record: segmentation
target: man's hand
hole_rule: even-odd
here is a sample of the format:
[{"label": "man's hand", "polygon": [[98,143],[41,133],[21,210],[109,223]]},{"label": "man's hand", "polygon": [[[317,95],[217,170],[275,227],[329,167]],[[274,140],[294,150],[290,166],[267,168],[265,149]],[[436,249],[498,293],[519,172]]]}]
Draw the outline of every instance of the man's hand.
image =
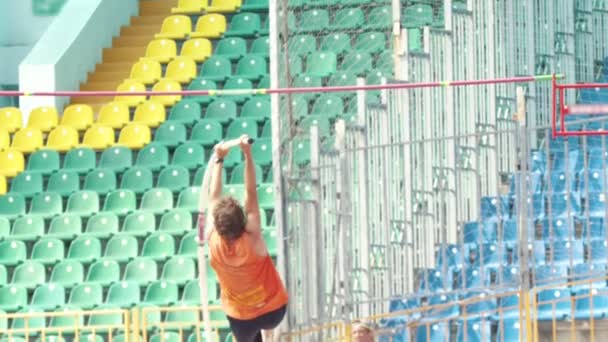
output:
[{"label": "man's hand", "polygon": [[250,152],[251,152],[251,146],[253,146],[249,143],[250,137],[247,135],[242,135],[240,138],[240,147],[243,153],[246,154]]},{"label": "man's hand", "polygon": [[217,157],[222,159],[225,158],[229,151],[229,149],[225,147],[226,146],[222,143],[219,143],[214,147],[215,153]]}]

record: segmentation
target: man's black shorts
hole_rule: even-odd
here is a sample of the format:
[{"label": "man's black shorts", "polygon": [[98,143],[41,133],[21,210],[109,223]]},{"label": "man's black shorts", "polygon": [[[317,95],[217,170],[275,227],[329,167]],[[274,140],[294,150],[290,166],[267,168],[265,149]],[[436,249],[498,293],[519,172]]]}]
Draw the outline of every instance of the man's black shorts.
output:
[{"label": "man's black shorts", "polygon": [[286,313],[286,305],[276,310],[250,320],[240,320],[227,316],[233,335],[237,342],[263,342],[262,337],[261,330],[270,330],[276,328],[282,321]]}]

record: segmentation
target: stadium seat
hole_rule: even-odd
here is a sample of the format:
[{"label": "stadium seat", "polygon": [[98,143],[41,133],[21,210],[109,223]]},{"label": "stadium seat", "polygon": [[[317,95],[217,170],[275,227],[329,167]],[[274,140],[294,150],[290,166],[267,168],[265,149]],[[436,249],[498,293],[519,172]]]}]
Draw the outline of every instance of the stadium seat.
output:
[{"label": "stadium seat", "polygon": [[66,213],[72,213],[80,216],[87,217],[99,211],[99,196],[97,192],[91,191],[81,190],[73,193],[69,196],[66,209]]},{"label": "stadium seat", "polygon": [[225,16],[221,14],[215,13],[210,13],[202,16],[197,19],[196,30],[190,34],[190,37],[195,38],[219,38],[223,35],[226,30],[227,25]]},{"label": "stadium seat", "polygon": [[97,283],[82,283],[74,286],[70,293],[68,303],[75,306],[86,310],[91,309],[101,304],[103,299],[103,289],[101,284]]},{"label": "stadium seat", "polygon": [[483,318],[467,318],[461,320],[458,325],[457,338],[457,342],[472,341],[489,341],[492,337],[492,323],[489,319]]},{"label": "stadium seat", "polygon": [[137,283],[140,286],[144,286],[151,282],[155,281],[157,278],[157,266],[155,261],[151,259],[145,257],[141,257],[130,261],[126,266],[124,273],[123,279],[124,281],[133,282]]},{"label": "stadium seat", "polygon": [[244,93],[227,95],[231,91],[236,91],[253,90],[253,85],[252,81],[242,77],[238,77],[230,77],[225,83],[223,89],[226,93],[223,97],[228,100],[236,103],[241,104],[250,99],[251,95]]},{"label": "stadium seat", "polygon": [[[157,171],[168,164],[169,160],[169,153],[166,147],[161,144],[157,142],[155,142],[145,146],[144,148],[139,151],[135,164],[135,165],[140,167],[136,169],[140,172],[142,167],[153,171]],[[164,124],[157,131],[157,135],[160,130],[165,130],[164,126],[168,124]],[[170,126],[167,126],[168,131],[171,131]],[[175,126],[179,129],[183,127]],[[123,178],[123,183],[125,182]]]},{"label": "stadium seat", "polygon": [[169,257],[173,256],[175,253],[175,243],[174,238],[170,235],[166,233],[162,232],[156,232],[147,237],[143,244],[141,256],[147,258],[159,261],[162,261]]},{"label": "stadium seat", "polygon": [[340,68],[342,71],[346,71],[352,74],[359,75],[366,73],[372,69],[372,58],[370,54],[366,52],[356,51],[347,54],[344,58]]},{"label": "stadium seat", "polygon": [[314,102],[311,113],[313,115],[325,116],[329,118],[336,118],[340,116],[344,113],[344,104],[343,99],[335,95],[329,94],[323,94]]},{"label": "stadium seat", "polygon": [[107,169],[111,170],[115,172],[122,172],[132,166],[132,153],[130,149],[125,147],[119,146],[113,146],[103,151],[101,154],[98,167],[100,169]]},{"label": "stadium seat", "polygon": [[55,127],[58,123],[58,115],[57,111],[55,107],[48,106],[44,106],[33,109],[30,113],[27,125],[27,128],[33,128],[39,130],[44,133],[47,133]]},{"label": "stadium seat", "polygon": [[386,32],[392,27],[392,10],[390,6],[379,6],[371,9],[367,17],[367,20],[363,27],[366,30],[378,30]]},{"label": "stadium seat", "polygon": [[272,150],[271,139],[267,138],[259,138],[252,147],[252,153],[255,161],[259,165],[263,167],[269,167],[272,163]]},{"label": "stadium seat", "polygon": [[5,176],[4,175],[0,175],[0,196],[6,194],[7,192],[7,181]]},{"label": "stadium seat", "polygon": [[25,199],[22,195],[18,194],[9,194],[11,193],[0,196],[0,216],[4,217],[8,219],[14,219],[25,214],[26,208],[26,204]]},{"label": "stadium seat", "polygon": [[154,214],[150,212],[140,211],[136,211],[126,216],[123,223],[121,232],[127,235],[138,237],[144,237],[153,232],[155,228],[156,224],[156,220]]},{"label": "stadium seat", "polygon": [[213,55],[203,63],[200,74],[200,76],[208,80],[213,81],[223,81],[232,75],[232,65],[229,59],[225,57]]},{"label": "stadium seat", "polygon": [[18,310],[27,306],[28,302],[27,298],[27,289],[23,287],[12,285],[8,286],[0,287],[0,310],[8,312],[13,312]]},{"label": "stadium seat", "polygon": [[173,306],[177,308],[184,307],[184,309],[172,311],[167,313],[164,322],[169,326],[171,330],[178,330],[178,326],[184,326],[193,325],[192,321],[193,322],[198,322],[200,319],[200,310],[188,310],[187,307],[191,307],[184,304]]},{"label": "stadium seat", "polygon": [[260,136],[262,138],[271,138],[271,133],[272,127],[270,119],[268,122],[267,120],[262,129],[262,132]]},{"label": "stadium seat", "polygon": [[301,33],[318,32],[327,29],[330,25],[329,18],[329,14],[327,10],[323,9],[310,9],[302,12],[300,16],[300,22],[299,20],[297,31]]},{"label": "stadium seat", "polygon": [[224,159],[224,166],[228,168],[231,168],[237,165],[242,162],[243,158],[242,153],[239,149],[231,149],[228,153],[226,157]]},{"label": "stadium seat", "polygon": [[[203,179],[206,166],[202,166],[196,170],[192,184],[194,186],[200,186],[202,183],[202,179]],[[226,172],[222,172],[222,184],[228,183],[227,182],[227,177]]]},{"label": "stadium seat", "polygon": [[165,306],[175,304],[178,300],[178,288],[176,284],[172,282],[162,281],[153,281],[147,286],[143,300],[144,303],[148,304]]},{"label": "stadium seat", "polygon": [[297,35],[290,38],[288,42],[288,51],[291,56],[305,56],[316,51],[317,51],[317,43],[315,37],[307,34],[308,35]]},{"label": "stadium seat", "polygon": [[146,85],[150,85],[156,82],[161,78],[162,74],[162,69],[161,64],[157,61],[149,59],[142,58],[132,66],[129,79],[136,82],[139,82]]},{"label": "stadium seat", "polygon": [[223,139],[223,130],[222,126],[220,122],[213,119],[202,119],[193,127],[189,141],[195,143],[208,147],[213,146],[219,142]]},{"label": "stadium seat", "polygon": [[96,169],[88,173],[84,181],[83,190],[95,192],[101,195],[105,195],[109,192],[115,189],[117,184],[116,178],[116,174],[112,170],[108,169]]},{"label": "stadium seat", "polygon": [[99,284],[103,286],[107,286],[114,282],[119,281],[120,269],[118,262],[114,260],[110,260],[104,258],[104,259],[97,261],[90,266],[86,279],[86,283],[95,283]]},{"label": "stadium seat", "polygon": [[193,213],[199,212],[200,195],[199,191],[199,187],[191,187],[181,191],[178,197],[177,208],[186,209]]},{"label": "stadium seat", "polygon": [[120,189],[109,192],[106,197],[103,207],[103,212],[110,212],[119,215],[125,215],[135,210],[136,210],[136,196],[135,192],[130,190],[124,189]]},{"label": "stadium seat", "polygon": [[53,129],[49,134],[47,138],[46,147],[49,149],[58,151],[62,152],[66,152],[76,147],[79,143],[79,137],[78,132],[73,127],[60,125]]},{"label": "stadium seat", "polygon": [[19,130],[14,134],[11,145],[11,149],[27,154],[31,153],[43,147],[43,137],[42,132],[38,128],[32,127],[27,127]]},{"label": "stadium seat", "polygon": [[150,337],[150,342],[180,342],[182,341],[179,334],[176,332],[165,331],[162,333],[157,332]]},{"label": "stadium seat", "polygon": [[354,45],[354,49],[358,51],[370,53],[380,53],[386,51],[386,36],[381,32],[372,32],[361,33],[356,39]]},{"label": "stadium seat", "polygon": [[403,8],[402,21],[406,28],[416,28],[427,25],[431,25],[433,22],[433,10],[431,6],[427,4],[417,4],[410,6]]},{"label": "stadium seat", "polygon": [[[233,168],[230,179],[230,184],[244,184],[244,179],[245,163],[240,163]],[[255,164],[254,167],[256,175],[256,184],[262,183],[263,176],[263,172],[261,167],[257,164]]]},{"label": "stadium seat", "polygon": [[67,196],[76,191],[80,190],[80,180],[77,172],[63,169],[55,173],[51,174],[47,183],[47,192],[52,192],[57,193],[61,196]]},{"label": "stadium seat", "polygon": [[536,317],[539,321],[543,321],[562,320],[570,317],[572,313],[571,308],[571,298],[569,290],[561,289],[547,289],[539,292],[537,301],[538,307]]},{"label": "stadium seat", "polygon": [[240,37],[254,37],[261,27],[261,19],[259,14],[246,12],[242,12],[232,17],[228,30],[225,32],[224,36],[229,37],[235,36]]},{"label": "stadium seat", "polygon": [[123,128],[120,133],[118,144],[127,147],[131,149],[140,149],[150,142],[151,138],[150,128],[144,125],[136,123],[131,123]]},{"label": "stadium seat", "polygon": [[190,17],[183,15],[171,15],[173,16],[166,17],[162,23],[161,32],[155,35],[155,39],[184,39],[191,33],[192,27],[192,23]]},{"label": "stadium seat", "polygon": [[188,143],[181,144],[175,151],[173,155],[172,164],[185,167],[190,170],[196,169],[207,162],[205,151],[202,146],[197,143],[187,142]]},{"label": "stadium seat", "polygon": [[130,118],[129,108],[126,103],[118,102],[111,102],[103,105],[100,109],[96,123],[105,126],[110,127],[115,129],[119,129],[123,127],[129,122]]},{"label": "stadium seat", "polygon": [[268,59],[270,50],[269,45],[269,40],[268,36],[263,36],[258,38],[257,38],[251,43],[251,47],[249,53],[250,55],[263,57]]},{"label": "stadium seat", "polygon": [[82,232],[82,219],[78,216],[67,214],[63,214],[55,217],[51,220],[46,236],[62,240],[71,240],[79,236]]},{"label": "stadium seat", "polygon": [[[176,105],[172,107],[168,120],[172,123],[182,124],[191,126],[196,122],[201,119],[201,114],[202,110],[200,104],[194,100],[189,98],[180,101]],[[185,130],[184,132],[184,139],[185,137]],[[156,141],[156,134],[155,139]]]},{"label": "stadium seat", "polygon": [[[161,92],[176,92],[182,90],[181,86],[178,82],[171,80],[166,79],[162,79],[157,83],[156,83],[152,89],[152,91]],[[156,102],[165,106],[173,106],[177,102],[181,100],[181,95],[153,95],[155,96],[150,96],[150,100]]]},{"label": "stadium seat", "polygon": [[43,174],[25,171],[16,176],[11,182],[11,186],[10,193],[18,193],[22,195],[27,198],[31,197],[35,194],[41,192],[43,189],[43,179],[42,175]]},{"label": "stadium seat", "polygon": [[123,234],[115,235],[111,237],[106,246],[104,255],[104,259],[114,260],[120,262],[125,262],[131,259],[136,257],[138,253],[138,245],[137,240],[134,236]]},{"label": "stadium seat", "polygon": [[164,212],[173,208],[173,197],[172,193],[169,189],[157,188],[152,188],[144,193],[141,201],[140,208],[141,210],[150,211],[155,213],[160,214]]},{"label": "stadium seat", "polygon": [[320,51],[327,51],[335,53],[337,55],[343,54],[352,51],[351,42],[351,37],[346,33],[341,32],[337,32],[325,36],[321,39],[320,44]]},{"label": "stadium seat", "polygon": [[196,77],[197,71],[197,67],[195,61],[191,58],[187,56],[180,56],[172,60],[168,65],[165,74],[166,79],[175,81],[182,84],[189,83]]},{"label": "stadium seat", "polygon": [[101,257],[101,242],[96,238],[84,235],[79,237],[72,241],[68,250],[67,255],[67,259],[78,261],[84,263],[90,263],[97,259]]},{"label": "stadium seat", "polygon": [[90,105],[82,104],[75,104],[67,107],[64,111],[61,120],[60,124],[63,126],[71,127],[78,131],[83,131],[93,124],[94,119],[94,115],[93,110]]},{"label": "stadium seat", "polygon": [[302,131],[308,134],[312,126],[317,126],[319,129],[319,137],[326,137],[330,135],[330,129],[331,131],[330,124],[328,118],[321,116],[313,115],[309,115],[300,122],[299,127]]},{"label": "stadium seat", "polygon": [[162,63],[168,63],[172,59],[176,57],[177,53],[177,46],[174,40],[168,39],[156,39],[149,42],[146,49],[145,58],[156,61]]},{"label": "stadium seat", "polygon": [[252,55],[246,55],[240,59],[236,67],[236,76],[242,77],[251,80],[257,80],[268,73],[268,67],[265,58],[260,56]]},{"label": "stadium seat", "polygon": [[392,73],[394,69],[394,59],[393,52],[391,51],[386,51],[384,52],[379,54],[375,61],[374,66],[375,68],[384,72],[387,72]]},{"label": "stadium seat", "polygon": [[210,0],[209,5],[206,9],[206,12],[211,13],[232,13],[238,10],[242,3],[242,0]]},{"label": "stadium seat", "polygon": [[346,8],[340,9],[336,12],[334,17],[328,29],[336,31],[341,31],[356,30],[361,28],[365,23],[365,15],[362,9],[358,8],[350,7],[352,8]]},{"label": "stadium seat", "polygon": [[[120,84],[117,88],[116,92],[146,92],[146,87],[143,83],[133,80],[129,80],[127,79]],[[130,107],[134,107],[145,100],[147,98],[143,95],[129,96],[125,95],[115,96],[114,102],[122,103]]]},{"label": "stadium seat", "polygon": [[205,119],[212,119],[221,123],[222,124],[226,124],[228,123],[237,117],[237,105],[234,101],[223,99],[219,99],[212,102],[207,108],[205,116]]},{"label": "stadium seat", "polygon": [[161,123],[165,121],[166,116],[166,112],[164,106],[160,104],[151,101],[147,101],[138,105],[135,111],[133,122],[137,123],[151,127],[158,127]]},{"label": "stadium seat", "polygon": [[[216,81],[209,80],[203,77],[198,77],[192,81],[188,87],[188,90],[193,91],[201,91],[216,90],[218,87]],[[201,104],[207,104],[213,101],[213,96],[209,95],[189,95],[187,98],[195,101]],[[178,103],[176,106],[180,104]]]},{"label": "stadium seat", "polygon": [[84,269],[83,265],[79,262],[74,260],[70,260],[66,259],[61,261],[54,266],[48,282],[58,284],[69,289],[78,285],[82,283],[84,279]]},{"label": "stadium seat", "polygon": [[43,236],[45,232],[45,227],[44,220],[42,217],[30,215],[31,216],[27,216],[21,217],[15,220],[12,226],[11,234],[11,238],[18,240],[25,241],[32,241],[37,240]]},{"label": "stadium seat", "polygon": [[[155,145],[161,144],[170,147],[175,147],[183,143],[187,139],[186,132],[186,127],[182,124],[178,122],[169,121],[164,123],[156,130],[154,138]],[[144,149],[148,147],[146,146]]]},{"label": "stadium seat", "polygon": [[189,257],[195,257],[198,252],[198,231],[191,231],[183,236],[180,243],[178,250],[178,255]]},{"label": "stadium seat", "polygon": [[[322,78],[318,77],[314,77],[309,75],[300,75],[295,78],[293,84],[294,87],[303,88],[308,88],[313,87],[317,88],[322,86]],[[300,96],[308,101],[316,97],[318,95],[312,92],[308,93],[300,94]]]},{"label": "stadium seat", "polygon": [[199,14],[206,9],[207,5],[208,5],[206,0],[179,0],[176,7],[171,8],[171,14],[183,14],[192,15]]},{"label": "stadium seat", "polygon": [[33,197],[30,206],[30,215],[39,216],[49,218],[62,213],[62,200],[61,195],[57,193],[48,192],[46,193],[40,193]]},{"label": "stadium seat", "polygon": [[59,261],[63,260],[65,254],[65,250],[63,242],[61,240],[53,238],[45,237],[35,243],[33,247],[31,258],[32,260],[37,261],[45,265],[53,264]]},{"label": "stadium seat", "polygon": [[[140,194],[148,190],[153,187],[153,175],[151,170],[146,167],[137,166],[129,169],[123,174],[120,185],[121,189],[130,190],[136,193],[136,194]],[[168,156],[165,160],[168,162]]]},{"label": "stadium seat", "polygon": [[240,8],[241,11],[260,12],[264,13],[268,12],[269,4],[268,0],[245,0],[245,2]]},{"label": "stadium seat", "polygon": [[256,120],[251,118],[237,118],[232,121],[228,126],[225,137],[227,139],[235,139],[240,137],[245,134],[252,138],[257,138],[258,129]]},{"label": "stadium seat", "polygon": [[241,117],[248,118],[252,118],[259,122],[266,121],[264,120],[270,119],[270,101],[265,98],[254,98],[244,103],[241,109]]},{"label": "stadium seat", "polygon": [[[188,40],[182,45],[180,56],[189,58],[195,62],[198,63],[204,62],[207,59],[213,54],[213,50],[211,41],[205,38],[197,38]],[[193,72],[196,74],[196,64]]]},{"label": "stadium seat", "polygon": [[245,188],[244,184],[228,184],[223,187],[223,194],[232,197],[242,203],[244,201],[245,193]]},{"label": "stadium seat", "polygon": [[275,208],[274,187],[272,184],[260,184],[258,191],[258,199],[260,208],[265,209],[271,209]]},{"label": "stadium seat", "polygon": [[2,150],[6,149],[10,147],[10,139],[11,139],[9,134],[8,131],[4,130],[5,129],[0,129],[0,150]]},{"label": "stadium seat", "polygon": [[14,133],[15,132],[23,127],[23,122],[22,113],[19,108],[11,107],[6,107],[4,108],[0,108],[0,127],[10,133]]},{"label": "stadium seat", "polygon": [[129,308],[140,301],[140,290],[139,286],[136,282],[126,281],[122,281],[111,284],[108,290],[106,299],[106,303],[110,305],[125,308]]},{"label": "stadium seat", "polygon": [[181,209],[175,209],[168,212],[163,215],[158,226],[158,231],[176,236],[180,236],[192,230],[193,228],[191,213],[187,210]]},{"label": "stadium seat", "polygon": [[28,260],[20,264],[14,269],[11,284],[21,287],[29,289],[33,289],[37,286],[45,283],[45,269],[43,264],[33,261]]},{"label": "stadium seat", "polygon": [[167,281],[172,281],[180,285],[184,285],[188,281],[196,278],[195,269],[195,264],[192,259],[181,256],[175,256],[168,260],[164,265],[161,276],[161,279]]},{"label": "stadium seat", "polygon": [[591,318],[596,319],[601,319],[608,316],[608,294],[605,289],[584,289],[575,294],[575,307],[574,318],[580,320],[587,320]]},{"label": "stadium seat", "polygon": [[163,169],[160,173],[157,182],[157,187],[170,189],[172,191],[180,191],[190,185],[189,173],[188,169],[181,166],[171,165]]},{"label": "stadium seat", "polygon": [[32,296],[31,302],[30,304],[32,308],[43,310],[53,310],[61,308],[65,303],[65,290],[63,286],[59,284],[50,283],[48,284],[44,284],[36,288]]},{"label": "stadium seat", "polygon": [[[86,325],[92,327],[98,327],[96,326],[106,327],[110,326],[115,328],[124,326],[124,316],[122,312],[118,312],[115,306],[107,304],[102,305],[98,306],[95,313],[90,315],[88,321]],[[120,335],[115,336],[119,337]]]},{"label": "stadium seat", "polygon": [[82,143],[82,147],[88,147],[95,150],[102,150],[114,144],[114,131],[111,127],[107,126],[97,125],[97,124],[90,127],[85,133]]},{"label": "stadium seat", "polygon": [[96,214],[92,216],[87,220],[87,224],[85,229],[85,233],[87,237],[98,238],[107,238],[118,233],[119,220],[117,214],[108,212],[102,212]]}]

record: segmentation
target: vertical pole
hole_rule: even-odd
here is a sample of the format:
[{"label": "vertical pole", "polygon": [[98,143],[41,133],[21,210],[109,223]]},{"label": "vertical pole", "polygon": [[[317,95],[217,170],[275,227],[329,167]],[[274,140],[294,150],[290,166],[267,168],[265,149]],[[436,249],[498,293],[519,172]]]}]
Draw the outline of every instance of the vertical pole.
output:
[{"label": "vertical pole", "polygon": [[310,253],[310,257],[307,261],[308,265],[308,276],[313,278],[309,283],[310,290],[304,301],[310,303],[310,311],[313,317],[320,322],[324,322],[323,318],[323,298],[325,282],[323,280],[326,274],[324,264],[323,247],[321,217],[321,182],[319,169],[321,152],[320,145],[319,130],[318,126],[312,125],[310,132],[310,148],[311,158],[310,166],[311,170],[313,201],[310,205],[313,209],[313,219],[309,222],[314,226],[305,228],[309,230],[308,242]]}]

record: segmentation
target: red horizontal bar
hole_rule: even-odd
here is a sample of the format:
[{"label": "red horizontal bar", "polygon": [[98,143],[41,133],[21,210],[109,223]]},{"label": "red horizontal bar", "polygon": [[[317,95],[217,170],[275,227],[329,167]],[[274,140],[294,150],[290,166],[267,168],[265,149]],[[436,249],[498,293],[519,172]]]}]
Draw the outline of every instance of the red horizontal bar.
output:
[{"label": "red horizontal bar", "polygon": [[603,130],[601,131],[560,131],[556,132],[556,136],[570,137],[573,136],[595,136],[608,135],[608,130]]},{"label": "red horizontal bar", "polygon": [[581,83],[577,84],[557,84],[554,86],[558,89],[578,89],[599,88],[608,88],[608,83]]}]

